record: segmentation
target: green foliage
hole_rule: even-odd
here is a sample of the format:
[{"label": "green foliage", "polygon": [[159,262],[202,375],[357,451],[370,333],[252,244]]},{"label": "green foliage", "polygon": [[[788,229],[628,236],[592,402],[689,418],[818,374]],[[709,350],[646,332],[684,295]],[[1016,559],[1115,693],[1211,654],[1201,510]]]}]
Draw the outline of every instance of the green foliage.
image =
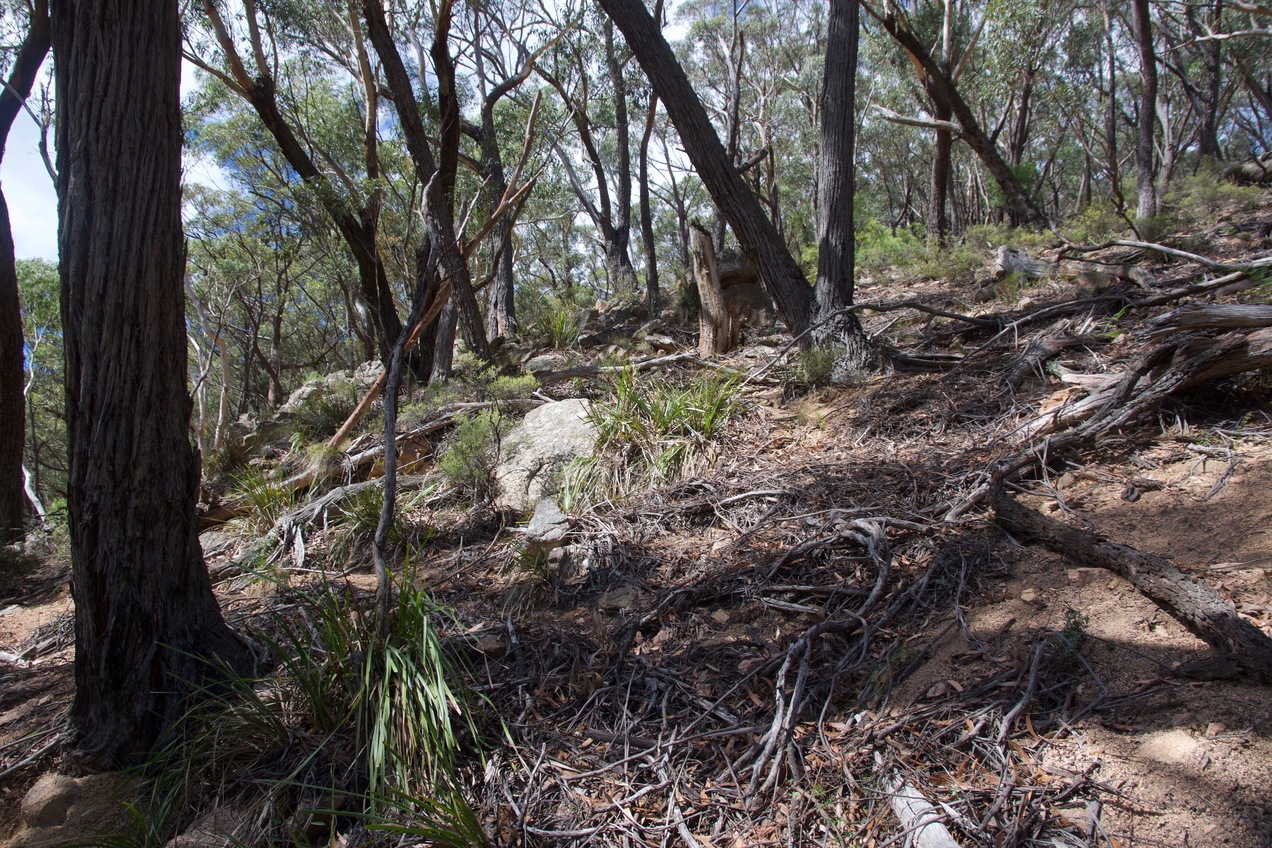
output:
[{"label": "green foliage", "polygon": [[843,348],[812,346],[800,353],[797,374],[797,379],[806,385],[813,386],[824,386],[829,385],[837,357],[843,353]]},{"label": "green foliage", "polygon": [[730,419],[740,411],[740,381],[735,377],[723,378],[711,373],[699,374],[686,383],[663,377],[642,378],[629,367],[618,373],[610,385],[609,397],[592,403],[588,415],[598,431],[597,462],[580,462],[567,469],[563,485],[567,493],[565,500],[573,503],[601,493],[619,493],[635,485],[653,485],[678,479],[713,462],[717,443]]},{"label": "green foliage", "polygon": [[497,487],[494,474],[501,439],[510,426],[510,422],[496,410],[484,410],[458,424],[438,455],[437,468],[456,489],[473,500],[486,501],[494,497]]},{"label": "green foliage", "polygon": [[321,386],[318,391],[304,401],[294,420],[295,432],[303,436],[310,441],[318,441],[331,436],[344,422],[360,400],[356,388],[351,382],[340,380]]},{"label": "green foliage", "polygon": [[579,315],[590,299],[590,292],[585,293],[582,289],[574,289],[562,295],[547,295],[527,289],[518,293],[517,309],[522,330],[529,338],[544,339],[553,349],[569,349],[577,346],[582,328]]},{"label": "green foliage", "polygon": [[1060,231],[1071,241],[1078,244],[1097,244],[1126,235],[1129,229],[1127,223],[1111,202],[1100,202],[1087,205],[1081,212],[1065,221]]},{"label": "green foliage", "polygon": [[681,280],[675,288],[673,305],[676,316],[684,324],[689,325],[697,322],[701,306],[700,294],[695,283],[692,279],[687,278]]},{"label": "green foliage", "polygon": [[230,501],[241,503],[245,509],[240,519],[248,528],[257,533],[262,533],[272,528],[279,518],[296,504],[295,493],[283,486],[282,481],[272,478],[258,467],[247,467],[234,478],[236,486],[229,494]]},{"label": "green foliage", "polygon": [[980,252],[968,244],[955,244],[944,250],[938,249],[917,226],[913,229],[898,228],[894,232],[871,219],[858,229],[856,235],[856,265],[859,271],[873,277],[891,277],[908,283],[923,279],[950,279],[968,273],[981,265],[984,260]]},{"label": "green foliage", "polygon": [[275,614],[258,630],[275,667],[267,678],[251,678],[220,668],[220,679],[178,724],[144,772],[155,776],[147,802],[134,810],[128,834],[114,842],[121,845],[158,845],[232,788],[236,806],[251,815],[252,836],[264,836],[267,844],[308,845],[304,832],[313,821],[343,816],[359,818],[372,830],[431,836],[439,845],[488,845],[468,805],[456,788],[455,769],[466,741],[477,742],[475,712],[478,702],[460,683],[461,666],[444,649],[437,629],[450,615],[418,588],[403,586],[386,631],[348,594],[326,587],[290,597],[286,614]]}]

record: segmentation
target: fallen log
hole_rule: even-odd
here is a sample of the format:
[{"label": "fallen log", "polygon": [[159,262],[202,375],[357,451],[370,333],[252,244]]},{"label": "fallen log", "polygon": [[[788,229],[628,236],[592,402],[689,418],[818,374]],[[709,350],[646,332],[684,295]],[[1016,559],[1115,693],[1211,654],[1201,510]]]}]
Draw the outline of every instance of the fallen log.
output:
[{"label": "fallen log", "polygon": [[1242,329],[1272,327],[1272,305],[1256,304],[1195,304],[1182,306],[1149,320],[1147,324],[1150,339],[1186,330],[1213,329]]},{"label": "fallen log", "polygon": [[1000,484],[991,489],[991,501],[999,526],[1018,537],[1036,542],[1054,552],[1081,564],[1106,569],[1125,579],[1159,607],[1220,653],[1229,656],[1248,675],[1266,683],[1272,682],[1272,640],[1257,627],[1240,616],[1232,603],[1224,599],[1209,586],[1184,574],[1166,560],[1064,524],[1023,506],[1009,496]]},{"label": "fallen log", "polygon": [[1090,438],[1121,425],[1161,403],[1170,394],[1241,373],[1272,366],[1272,327],[1247,333],[1234,332],[1215,338],[1185,334],[1152,350],[1121,375],[1100,375],[1105,385],[1074,403],[1065,405],[1026,422],[1022,429],[1032,436],[1066,430],[1064,441]]}]

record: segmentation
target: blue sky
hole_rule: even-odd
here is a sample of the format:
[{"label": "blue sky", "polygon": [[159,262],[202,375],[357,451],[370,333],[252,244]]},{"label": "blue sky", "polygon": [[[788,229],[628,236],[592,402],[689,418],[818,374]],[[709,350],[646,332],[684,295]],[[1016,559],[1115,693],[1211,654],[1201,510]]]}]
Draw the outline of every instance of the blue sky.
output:
[{"label": "blue sky", "polygon": [[[10,132],[0,168],[0,181],[9,210],[17,260],[40,258],[55,262],[57,258],[57,203],[54,185],[45,168],[39,152],[39,129],[33,118],[24,110],[20,112]],[[186,180],[223,188],[226,182],[213,162],[186,163]],[[197,84],[193,67],[183,62],[181,91],[183,99]],[[56,155],[51,146],[54,139],[50,138],[50,155]]]}]

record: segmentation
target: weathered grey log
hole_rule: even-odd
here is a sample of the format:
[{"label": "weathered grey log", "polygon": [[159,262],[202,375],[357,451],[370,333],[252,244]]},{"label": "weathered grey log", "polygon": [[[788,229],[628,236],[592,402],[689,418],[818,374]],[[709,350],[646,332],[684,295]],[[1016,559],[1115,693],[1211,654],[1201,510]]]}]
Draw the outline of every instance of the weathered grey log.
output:
[{"label": "weathered grey log", "polygon": [[999,526],[1021,538],[1033,541],[1080,564],[1109,570],[1125,579],[1194,634],[1223,654],[1229,654],[1246,673],[1265,682],[1272,682],[1272,640],[1257,627],[1240,616],[1233,605],[1207,585],[1184,574],[1166,560],[1064,524],[1023,506],[1007,495],[1000,485],[991,491],[991,499]]},{"label": "weathered grey log", "polygon": [[1049,270],[1049,266],[1036,260],[1031,259],[1023,249],[1013,249],[1001,246],[995,251],[994,266],[994,277],[999,280],[1009,276],[1016,275],[1031,281],[1039,279]]},{"label": "weathered grey log", "polygon": [[1272,327],[1272,305],[1256,304],[1193,304],[1183,306],[1147,321],[1150,336],[1155,337],[1184,330],[1256,328]]}]

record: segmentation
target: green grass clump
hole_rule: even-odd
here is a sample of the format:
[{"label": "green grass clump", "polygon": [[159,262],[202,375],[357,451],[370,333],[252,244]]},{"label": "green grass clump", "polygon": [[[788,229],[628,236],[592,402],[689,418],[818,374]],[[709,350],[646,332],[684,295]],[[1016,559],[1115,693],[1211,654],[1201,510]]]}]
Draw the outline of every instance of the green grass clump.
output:
[{"label": "green grass clump", "polygon": [[451,485],[473,501],[489,501],[498,493],[494,475],[501,440],[510,427],[510,421],[497,410],[491,409],[482,411],[460,423],[445,443],[439,454],[436,467]]},{"label": "green grass clump", "polygon": [[134,809],[130,831],[111,844],[159,845],[195,821],[202,811],[230,800],[250,824],[249,832],[229,834],[232,844],[304,845],[337,843],[337,829],[357,820],[371,830],[425,836],[437,845],[488,845],[488,840],[458,788],[457,768],[464,753],[478,742],[476,717],[479,700],[461,683],[466,670],[445,648],[439,632],[451,615],[424,592],[408,584],[401,586],[386,629],[353,593],[328,587],[289,596],[285,609],[261,624],[256,634],[268,650],[274,671],[259,679],[219,669],[219,682],[180,720],[144,772],[154,776],[148,798]]},{"label": "green grass clump", "polygon": [[592,403],[588,414],[598,433],[595,457],[572,464],[564,474],[562,497],[569,503],[583,502],[598,494],[619,494],[632,488],[671,482],[702,469],[714,461],[718,442],[728,422],[741,410],[740,380],[705,373],[685,382],[663,377],[641,378],[634,369],[626,368],[611,383],[609,397]]},{"label": "green grass clump", "polygon": [[280,480],[273,479],[257,467],[248,467],[234,477],[235,485],[228,497],[231,503],[238,503],[244,508],[239,518],[249,529],[257,533],[266,532],[289,510],[296,505],[295,493],[287,489]]}]

